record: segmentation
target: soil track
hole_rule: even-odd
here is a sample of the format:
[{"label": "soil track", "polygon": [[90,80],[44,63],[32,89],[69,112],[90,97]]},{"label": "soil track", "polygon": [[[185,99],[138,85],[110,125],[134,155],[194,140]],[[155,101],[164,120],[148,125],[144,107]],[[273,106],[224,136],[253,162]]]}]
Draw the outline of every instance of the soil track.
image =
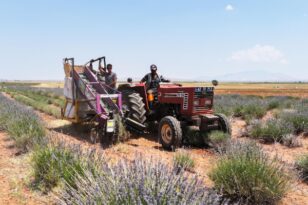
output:
[{"label": "soil track", "polygon": [[28,186],[29,178],[29,170],[31,170],[29,163],[25,163],[28,159],[28,155],[20,155],[14,147],[14,142],[8,137],[6,133],[0,131],[0,184],[0,204],[7,205],[25,204],[29,205],[36,204],[49,204],[52,200],[46,196],[42,196],[38,193],[31,191]]}]

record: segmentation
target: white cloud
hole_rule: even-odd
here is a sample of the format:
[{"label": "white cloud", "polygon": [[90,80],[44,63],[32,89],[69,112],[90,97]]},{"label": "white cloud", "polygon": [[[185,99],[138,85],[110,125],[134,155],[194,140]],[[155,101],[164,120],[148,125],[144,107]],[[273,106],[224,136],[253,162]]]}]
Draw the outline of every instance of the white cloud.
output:
[{"label": "white cloud", "polygon": [[229,60],[237,62],[243,62],[264,63],[277,63],[286,64],[287,62],[284,55],[281,51],[270,45],[255,45],[254,47],[244,50],[237,51],[232,53],[231,57],[227,59]]},{"label": "white cloud", "polygon": [[234,10],[234,6],[230,4],[228,4],[227,6],[226,4],[225,10],[228,11],[233,11]]}]

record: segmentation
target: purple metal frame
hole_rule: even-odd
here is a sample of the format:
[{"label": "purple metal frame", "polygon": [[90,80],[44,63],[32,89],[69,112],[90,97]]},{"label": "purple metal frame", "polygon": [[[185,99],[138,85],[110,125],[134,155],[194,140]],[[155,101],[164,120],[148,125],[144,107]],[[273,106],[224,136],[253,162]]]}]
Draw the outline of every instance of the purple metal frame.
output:
[{"label": "purple metal frame", "polygon": [[[109,113],[102,107],[101,102],[101,94],[108,94],[105,88],[106,88],[110,87],[106,85],[101,83],[97,80],[95,75],[89,68],[85,67],[84,69],[84,73],[83,73],[89,81],[90,82],[85,82],[79,75],[75,70],[73,76],[73,77],[78,89],[84,98],[88,100],[88,103],[91,108],[95,110],[95,111],[99,117],[99,121],[101,122],[105,122],[108,118]],[[117,104],[115,104],[116,108],[118,109],[121,114],[122,112],[122,97],[121,93],[117,91]],[[95,89],[97,93],[94,93],[90,88],[90,84]],[[104,99],[109,101],[109,102],[114,104],[111,98],[106,98]],[[91,96],[90,97],[86,95],[88,92]]]}]

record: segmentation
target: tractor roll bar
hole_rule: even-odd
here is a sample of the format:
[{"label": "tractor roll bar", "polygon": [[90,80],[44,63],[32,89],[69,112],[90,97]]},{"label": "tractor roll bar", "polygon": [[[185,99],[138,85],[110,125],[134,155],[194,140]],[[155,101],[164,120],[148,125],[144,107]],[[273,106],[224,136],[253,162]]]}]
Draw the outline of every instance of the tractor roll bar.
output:
[{"label": "tractor roll bar", "polygon": [[101,56],[103,57],[100,57],[96,59],[92,59],[83,65],[86,66],[87,66],[88,64],[93,65],[91,64],[97,61],[99,61],[99,67],[101,67],[101,62],[103,59],[104,67],[105,69],[106,67],[106,60],[105,56]]}]

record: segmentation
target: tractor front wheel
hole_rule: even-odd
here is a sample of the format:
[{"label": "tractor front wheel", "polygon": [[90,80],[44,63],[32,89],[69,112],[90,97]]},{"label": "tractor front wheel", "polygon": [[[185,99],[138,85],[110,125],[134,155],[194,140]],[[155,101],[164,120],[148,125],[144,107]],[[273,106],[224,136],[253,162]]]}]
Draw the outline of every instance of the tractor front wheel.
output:
[{"label": "tractor front wheel", "polygon": [[219,124],[220,130],[231,135],[232,133],[232,131],[229,120],[228,119],[224,114],[216,114],[216,115],[219,119]]},{"label": "tractor front wheel", "polygon": [[158,131],[159,135],[159,139],[164,149],[169,149],[167,150],[174,149],[177,147],[181,146],[182,142],[182,131],[180,123],[177,119],[171,116],[167,116],[163,118],[162,119],[159,124],[159,129]]}]

